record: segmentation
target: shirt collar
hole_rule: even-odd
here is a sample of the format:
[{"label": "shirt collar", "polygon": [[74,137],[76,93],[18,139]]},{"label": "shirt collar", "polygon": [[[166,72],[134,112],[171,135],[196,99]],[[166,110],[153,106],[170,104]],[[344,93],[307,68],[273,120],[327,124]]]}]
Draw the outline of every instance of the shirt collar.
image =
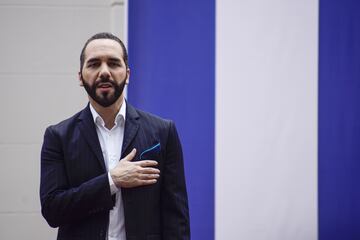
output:
[{"label": "shirt collar", "polygon": [[[120,109],[115,118],[115,127],[118,123],[122,123],[120,122],[123,118],[124,121],[122,122],[125,122],[126,112],[126,103],[125,98],[124,100],[120,108]],[[103,126],[105,125],[104,121],[102,118],[95,109],[90,102],[90,109],[93,119],[93,120],[95,124],[99,124]]]}]

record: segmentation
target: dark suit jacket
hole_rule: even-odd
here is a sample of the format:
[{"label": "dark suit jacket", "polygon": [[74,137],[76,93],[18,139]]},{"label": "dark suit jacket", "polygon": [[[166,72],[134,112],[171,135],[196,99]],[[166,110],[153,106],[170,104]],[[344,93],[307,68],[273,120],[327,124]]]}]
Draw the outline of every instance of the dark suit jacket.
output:
[{"label": "dark suit jacket", "polygon": [[[59,227],[58,234],[58,239],[82,239],[86,240],[105,239],[109,220],[109,212],[114,204],[114,198],[111,194],[103,157],[94,122],[88,105],[87,107],[72,117],[56,125],[48,127],[45,132],[41,155],[41,174],[40,193],[42,214],[51,227]],[[137,154],[133,161],[137,161],[144,150],[159,143],[161,148],[156,151],[149,151],[145,153],[143,159],[152,159],[158,161],[158,167],[161,172],[157,184],[141,187],[122,189],[127,240],[155,240],[190,239],[189,221],[187,195],[184,174],[182,150],[176,129],[172,121],[162,119],[134,108],[127,102],[127,109],[121,159],[128,154],[133,148],[137,148]]]}]

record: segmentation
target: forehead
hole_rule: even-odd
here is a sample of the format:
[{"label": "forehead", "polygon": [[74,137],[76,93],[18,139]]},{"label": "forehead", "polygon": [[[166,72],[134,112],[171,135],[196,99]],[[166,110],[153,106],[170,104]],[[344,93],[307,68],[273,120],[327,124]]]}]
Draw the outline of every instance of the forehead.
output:
[{"label": "forehead", "polygon": [[92,58],[112,57],[116,57],[122,59],[123,59],[123,50],[119,43],[114,40],[110,39],[97,39],[92,41],[90,41],[85,50],[85,60]]}]

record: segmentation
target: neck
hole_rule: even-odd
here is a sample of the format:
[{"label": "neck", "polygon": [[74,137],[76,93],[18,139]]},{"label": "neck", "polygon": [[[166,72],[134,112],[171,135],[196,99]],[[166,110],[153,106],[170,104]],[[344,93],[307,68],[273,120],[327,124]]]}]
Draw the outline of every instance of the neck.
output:
[{"label": "neck", "polygon": [[89,97],[89,100],[91,104],[104,121],[105,123],[105,127],[109,129],[113,129],[112,128],[115,124],[115,118],[119,111],[123,103],[124,99],[123,95],[121,95],[117,101],[113,104],[107,107],[104,107],[95,102],[92,98]]}]

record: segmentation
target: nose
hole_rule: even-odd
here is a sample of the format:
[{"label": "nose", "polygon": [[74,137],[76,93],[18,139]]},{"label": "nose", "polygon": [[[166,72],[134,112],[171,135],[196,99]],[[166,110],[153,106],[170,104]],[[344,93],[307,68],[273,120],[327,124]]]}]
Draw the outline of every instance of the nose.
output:
[{"label": "nose", "polygon": [[106,63],[103,63],[101,66],[99,73],[99,77],[102,78],[109,78],[110,76],[110,72],[108,67]]}]

